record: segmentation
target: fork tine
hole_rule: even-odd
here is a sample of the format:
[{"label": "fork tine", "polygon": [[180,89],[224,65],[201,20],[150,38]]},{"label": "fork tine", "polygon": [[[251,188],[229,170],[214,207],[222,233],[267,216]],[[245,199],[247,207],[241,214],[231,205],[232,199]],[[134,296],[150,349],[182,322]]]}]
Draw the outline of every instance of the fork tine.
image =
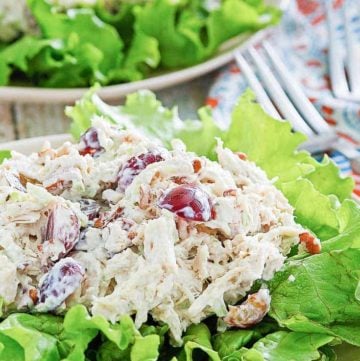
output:
[{"label": "fork tine", "polygon": [[240,53],[240,51],[236,51],[235,56],[236,61],[239,67],[242,71],[249,84],[249,85],[254,92],[258,101],[263,107],[266,112],[274,118],[279,119],[277,120],[282,120],[280,115],[272,103],[256,76],[254,72],[249,65],[245,59]]},{"label": "fork tine", "polygon": [[261,80],[264,82],[273,101],[277,106],[285,117],[285,118],[289,120],[295,130],[300,131],[311,137],[315,134],[313,131],[306,123],[299,114],[283,90],[281,86],[269,68],[266,64],[259,52],[252,47],[251,46],[248,50],[252,60],[256,65],[258,69]]},{"label": "fork tine", "polygon": [[350,84],[351,92],[354,96],[358,96],[360,100],[360,66],[359,68],[360,60],[360,48],[355,38],[355,36],[351,28],[351,18],[349,10],[349,6],[346,1],[344,5],[345,21],[345,28],[347,51],[347,67],[349,79]]},{"label": "fork tine", "polygon": [[332,5],[332,1],[329,1],[326,5],[326,20],[328,29],[329,37],[329,68],[331,83],[332,91],[336,97],[341,98],[347,97],[349,91],[345,74],[344,69],[344,59],[342,50],[336,36],[335,21],[335,16],[333,12]]},{"label": "fork tine", "polygon": [[273,66],[276,71],[277,75],[281,80],[293,102],[295,103],[298,109],[301,109],[301,112],[304,117],[306,122],[316,131],[319,133],[325,133],[332,132],[331,128],[321,116],[306,96],[300,86],[295,80],[284,63],[276,50],[267,41],[263,41],[263,46],[272,63]]}]

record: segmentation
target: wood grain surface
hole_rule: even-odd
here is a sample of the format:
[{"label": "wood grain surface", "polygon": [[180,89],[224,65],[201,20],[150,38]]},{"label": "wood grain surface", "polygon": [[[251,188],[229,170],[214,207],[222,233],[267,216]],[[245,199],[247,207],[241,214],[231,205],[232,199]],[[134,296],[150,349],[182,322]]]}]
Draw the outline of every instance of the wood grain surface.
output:
[{"label": "wood grain surface", "polygon": [[[64,111],[66,104],[23,104],[0,104],[0,142],[4,142],[12,140],[45,135],[64,133],[68,132],[70,124],[70,120],[65,116]],[[184,119],[193,118],[194,120],[197,116],[196,112],[198,108],[204,105],[207,93],[216,73],[211,73],[205,76],[184,84],[169,88],[156,92],[159,99],[168,107],[178,106],[180,115]],[[119,98],[119,104],[124,101]]]}]

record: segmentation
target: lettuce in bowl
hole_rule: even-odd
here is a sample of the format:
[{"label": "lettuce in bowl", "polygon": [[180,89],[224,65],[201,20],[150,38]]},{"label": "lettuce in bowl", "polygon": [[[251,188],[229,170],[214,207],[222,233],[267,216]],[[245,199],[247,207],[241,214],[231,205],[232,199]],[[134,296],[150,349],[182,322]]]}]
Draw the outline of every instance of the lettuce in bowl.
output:
[{"label": "lettuce in bowl", "polygon": [[[133,1],[109,0],[97,0],[90,2],[73,1],[19,0],[17,7],[12,0],[1,0],[7,3],[5,7],[8,17],[20,18],[15,23],[31,23],[31,30],[27,31],[11,41],[2,42],[0,37],[0,86],[11,83],[30,84],[42,87],[61,88],[86,87],[98,82],[104,85],[141,80],[156,70],[177,69],[198,64],[212,56],[225,41],[246,32],[253,32],[278,22],[281,14],[280,10],[274,7],[264,5],[263,1],[235,0],[219,1],[215,7],[204,6],[207,1],[193,0],[173,1],[169,0]],[[0,15],[0,28],[5,32],[3,23]]]}]

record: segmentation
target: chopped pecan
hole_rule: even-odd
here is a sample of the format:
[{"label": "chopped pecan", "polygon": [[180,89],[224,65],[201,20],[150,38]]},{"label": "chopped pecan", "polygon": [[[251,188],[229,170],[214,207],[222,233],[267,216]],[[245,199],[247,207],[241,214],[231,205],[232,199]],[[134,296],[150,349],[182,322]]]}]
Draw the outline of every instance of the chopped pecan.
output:
[{"label": "chopped pecan", "polygon": [[225,191],[224,190],[223,195],[224,197],[231,196],[236,196],[236,189],[230,189]]},{"label": "chopped pecan", "polygon": [[109,223],[122,216],[123,212],[123,208],[121,207],[116,208],[114,211],[101,213],[99,217],[94,220],[94,227],[97,228],[102,228],[106,227]]},{"label": "chopped pecan", "polygon": [[229,306],[229,311],[227,315],[224,319],[225,323],[232,327],[244,328],[248,328],[253,326],[259,323],[264,317],[270,309],[270,304],[271,298],[268,289],[260,289],[259,291],[248,296],[246,300],[240,305],[236,306]]},{"label": "chopped pecan", "polygon": [[59,195],[65,190],[71,188],[71,186],[72,182],[61,180],[59,180],[54,183],[46,187],[47,191],[52,194],[55,195]]},{"label": "chopped pecan", "polygon": [[201,171],[202,166],[201,161],[199,159],[195,159],[194,161],[193,159],[192,166],[193,164],[193,169],[195,173],[199,173],[200,169]]},{"label": "chopped pecan", "polygon": [[140,194],[139,207],[144,210],[148,208],[150,206],[152,197],[151,196],[151,191],[149,186],[143,184],[143,185],[140,186],[139,192]]},{"label": "chopped pecan", "polygon": [[188,181],[187,177],[183,176],[181,177],[177,176],[173,176],[172,178],[171,176],[171,180],[175,183],[179,185],[182,184],[187,184],[188,182]]},{"label": "chopped pecan", "polygon": [[235,153],[238,157],[239,159],[243,160],[247,160],[248,158],[246,154],[242,152],[235,152]]},{"label": "chopped pecan", "polygon": [[21,183],[25,188],[26,186],[26,184],[29,183],[35,184],[39,184],[39,181],[33,178],[28,177],[20,173],[19,175],[19,179]]},{"label": "chopped pecan", "polygon": [[33,302],[33,304],[37,304],[39,298],[38,295],[38,291],[34,288],[33,288],[29,290],[29,296]]},{"label": "chopped pecan", "polygon": [[321,252],[321,245],[320,241],[308,232],[304,232],[299,235],[299,236],[301,244],[303,244],[308,253],[313,254],[317,254]]}]

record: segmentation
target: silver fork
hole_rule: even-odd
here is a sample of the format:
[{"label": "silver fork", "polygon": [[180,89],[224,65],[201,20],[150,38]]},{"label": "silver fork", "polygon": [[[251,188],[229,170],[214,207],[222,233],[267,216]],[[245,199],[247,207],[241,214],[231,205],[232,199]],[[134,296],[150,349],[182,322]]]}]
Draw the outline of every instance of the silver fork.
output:
[{"label": "silver fork", "polygon": [[[328,1],[326,5],[326,16],[329,39],[329,48],[328,52],[329,68],[332,92],[336,98],[360,102],[360,44],[356,41],[356,36],[352,28],[352,16],[349,1],[344,1],[342,8],[334,9],[332,5],[332,1]],[[340,25],[344,26],[345,38],[345,42],[342,41],[337,30],[337,20],[340,20]]]},{"label": "silver fork", "polygon": [[259,50],[254,47],[246,48],[241,54],[240,51],[235,52],[235,58],[238,65],[254,92],[258,101],[269,114],[281,121],[285,119],[289,120],[295,130],[305,133],[309,139],[302,147],[313,153],[325,151],[329,149],[337,150],[342,153],[351,160],[353,169],[360,173],[360,153],[353,144],[342,138],[338,137],[333,128],[329,126],[306,96],[300,86],[291,74],[275,49],[267,41],[263,41]]}]

